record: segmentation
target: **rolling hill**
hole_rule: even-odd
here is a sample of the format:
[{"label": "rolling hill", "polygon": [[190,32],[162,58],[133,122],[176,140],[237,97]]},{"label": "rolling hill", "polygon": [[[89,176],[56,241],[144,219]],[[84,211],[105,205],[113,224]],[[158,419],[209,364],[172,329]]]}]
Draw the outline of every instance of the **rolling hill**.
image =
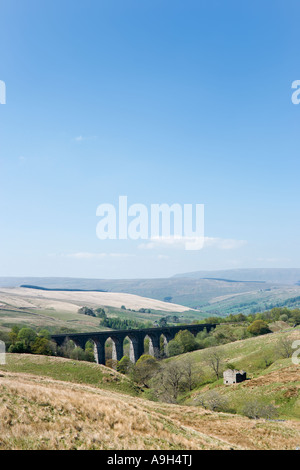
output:
[{"label": "rolling hill", "polygon": [[[299,269],[247,269],[243,270],[207,271],[177,275],[171,278],[153,279],[126,279],[120,280],[64,278],[0,278],[0,289],[15,288],[25,285],[29,285],[59,291],[69,291],[69,296],[73,292],[73,297],[78,299],[79,291],[89,291],[91,299],[96,294],[112,298],[112,293],[116,294],[114,306],[119,305],[117,296],[127,294],[165,302],[155,309],[165,311],[183,311],[189,309],[200,310],[203,316],[218,315],[227,315],[231,313],[254,313],[270,309],[277,306],[283,306],[295,308],[300,306],[300,300]],[[176,307],[166,307],[167,303],[176,304]],[[48,291],[49,297],[52,291]],[[145,300],[142,306],[145,307]]]},{"label": "rolling hill", "polygon": [[[125,293],[106,292],[47,290],[24,288],[0,288],[0,327],[9,328],[14,324],[38,327],[46,327],[52,329],[66,328],[70,331],[100,331],[99,318],[85,315],[78,313],[78,309],[82,306],[87,306],[91,308],[104,307],[110,316],[116,316],[130,318],[142,321],[150,320],[154,321],[169,313],[175,313],[190,320],[200,315],[183,306],[158,300]],[[139,309],[151,310],[147,313]]]},{"label": "rolling hill", "polygon": [[204,271],[200,271],[178,274],[173,277],[178,278],[207,279],[216,279],[247,282],[260,282],[278,284],[288,284],[293,285],[300,282],[300,269],[296,268],[249,268],[247,269],[232,269],[228,270]]},{"label": "rolling hill", "polygon": [[300,423],[294,420],[273,422],[264,420],[253,420],[233,414],[211,412],[200,407],[173,405],[148,401],[132,395],[132,389],[122,390],[119,384],[126,380],[117,373],[102,366],[76,362],[66,359],[21,355],[8,356],[8,364],[0,367],[0,449],[51,449],[158,450],[197,450],[208,449],[222,450],[261,449],[295,449],[300,439]]},{"label": "rolling hill", "polygon": [[[221,353],[224,363],[224,370],[229,365],[239,370],[245,370],[250,380],[231,386],[223,385],[223,378],[217,381],[207,378],[207,384],[185,395],[182,399],[183,404],[194,404],[198,397],[210,390],[216,391],[228,400],[229,409],[237,413],[241,413],[245,403],[256,400],[266,404],[275,405],[281,419],[300,419],[300,365],[294,364],[291,358],[284,359],[280,357],[278,349],[281,340],[285,338],[292,342],[300,339],[300,327],[290,328],[274,333],[250,338],[215,347]],[[206,355],[209,349],[202,349],[166,360],[181,363],[187,356],[192,363],[195,371],[200,371],[209,377],[211,376],[207,362]]]}]

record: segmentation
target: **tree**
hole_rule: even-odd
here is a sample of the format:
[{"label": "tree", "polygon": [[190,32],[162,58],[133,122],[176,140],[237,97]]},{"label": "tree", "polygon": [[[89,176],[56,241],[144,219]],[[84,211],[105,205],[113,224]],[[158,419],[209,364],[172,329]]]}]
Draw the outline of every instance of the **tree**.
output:
[{"label": "tree", "polygon": [[47,338],[37,336],[35,340],[31,347],[31,351],[33,354],[46,355],[52,355],[54,351],[54,349],[51,344],[51,343]]},{"label": "tree", "polygon": [[107,359],[106,362],[106,367],[116,370],[117,370],[118,362],[117,360],[113,359]]},{"label": "tree", "polygon": [[168,402],[173,403],[177,401],[180,390],[186,388],[185,376],[186,372],[183,365],[177,362],[166,362],[161,368],[155,380],[156,384],[156,388],[158,393],[163,400]]},{"label": "tree", "polygon": [[181,330],[176,334],[175,339],[178,343],[182,345],[183,351],[184,353],[192,351],[196,349],[197,349],[197,343],[196,339],[192,333],[187,330]]},{"label": "tree", "polygon": [[178,355],[183,353],[184,352],[182,344],[177,341],[178,340],[172,339],[168,344],[168,353],[170,357]]},{"label": "tree", "polygon": [[49,331],[47,329],[43,329],[39,331],[38,334],[39,337],[46,338],[48,340],[52,339],[51,338],[51,335]]},{"label": "tree", "polygon": [[284,358],[288,358],[292,357],[293,351],[292,345],[290,340],[286,337],[281,337],[276,344],[275,349],[275,353],[276,351],[279,356],[280,357]]},{"label": "tree", "polygon": [[96,315],[93,310],[94,309],[92,309],[88,307],[85,306],[81,307],[78,311],[79,314],[82,314],[90,316],[96,317]]},{"label": "tree", "polygon": [[204,354],[203,359],[203,360],[206,364],[212,371],[218,380],[219,379],[222,372],[223,364],[223,358],[224,354],[222,349],[214,347],[215,348],[209,348],[209,350]]},{"label": "tree", "polygon": [[153,356],[144,354],[138,360],[132,370],[132,377],[134,381],[142,385],[147,388],[149,388],[149,384],[151,380],[158,370],[159,368],[159,364],[157,360]]},{"label": "tree", "polygon": [[255,320],[252,324],[248,326],[247,331],[251,333],[252,335],[256,336],[265,334],[270,333],[270,330],[267,323],[265,321],[261,320]]},{"label": "tree", "polygon": [[166,318],[162,317],[163,318],[160,318],[158,323],[160,327],[165,327],[167,326],[167,322]]},{"label": "tree", "polygon": [[105,311],[104,308],[99,308],[101,307],[97,308],[96,307],[95,312],[97,316],[97,317],[102,318],[106,318],[107,316]]},{"label": "tree", "polygon": [[58,347],[58,354],[63,357],[70,358],[72,352],[75,347],[75,345],[73,341],[68,339],[66,339],[62,345],[63,346]]},{"label": "tree", "polygon": [[20,329],[17,325],[13,326],[9,334],[9,338],[12,345],[16,343],[18,339],[18,334],[20,330]]},{"label": "tree", "polygon": [[123,356],[121,360],[118,363],[117,367],[117,371],[123,374],[127,374],[129,373],[132,366],[132,362],[130,360],[128,356]]},{"label": "tree", "polygon": [[251,419],[258,419],[260,418],[271,419],[275,418],[278,414],[278,412],[274,405],[270,404],[265,404],[255,400],[248,402],[244,405],[242,412],[244,415]]},{"label": "tree", "polygon": [[203,376],[204,375],[202,370],[200,369],[196,369],[196,365],[195,364],[190,357],[186,357],[188,358],[184,358],[181,362],[181,366],[183,367],[184,371],[184,379],[186,386],[186,388],[190,391],[200,382]]},{"label": "tree", "polygon": [[78,347],[75,347],[72,351],[70,355],[70,357],[71,359],[84,361],[86,359],[85,352],[82,348]]},{"label": "tree", "polygon": [[18,353],[20,354],[29,352],[24,343],[25,342],[17,341],[13,344],[12,343],[8,350],[9,353]]},{"label": "tree", "polygon": [[25,347],[29,351],[32,344],[35,340],[37,336],[36,332],[30,328],[25,328],[27,327],[23,328],[19,331],[17,339],[18,341],[23,343]]},{"label": "tree", "polygon": [[226,411],[228,407],[228,400],[223,396],[219,393],[213,390],[211,391],[210,391],[205,394],[198,396],[196,400],[196,404],[212,411]]}]

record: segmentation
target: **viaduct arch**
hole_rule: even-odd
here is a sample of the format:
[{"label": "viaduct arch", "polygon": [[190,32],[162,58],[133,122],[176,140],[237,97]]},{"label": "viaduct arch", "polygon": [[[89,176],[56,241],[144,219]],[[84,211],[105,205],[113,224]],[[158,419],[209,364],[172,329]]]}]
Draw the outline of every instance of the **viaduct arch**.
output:
[{"label": "viaduct arch", "polygon": [[209,332],[217,326],[214,324],[197,324],[195,325],[186,325],[166,327],[161,327],[140,329],[118,330],[112,330],[100,332],[69,334],[64,334],[52,335],[51,338],[58,346],[62,346],[66,340],[72,340],[75,345],[84,349],[87,341],[92,341],[94,345],[94,351],[95,361],[99,364],[105,365],[105,342],[110,338],[113,344],[113,354],[112,358],[118,361],[124,356],[123,347],[123,341],[128,336],[130,343],[130,359],[134,364],[144,353],[144,340],[147,335],[150,340],[149,354],[157,358],[160,358],[160,338],[162,334],[165,339],[165,344],[172,340],[179,331],[184,330],[188,330],[195,336],[201,331],[205,329]]}]

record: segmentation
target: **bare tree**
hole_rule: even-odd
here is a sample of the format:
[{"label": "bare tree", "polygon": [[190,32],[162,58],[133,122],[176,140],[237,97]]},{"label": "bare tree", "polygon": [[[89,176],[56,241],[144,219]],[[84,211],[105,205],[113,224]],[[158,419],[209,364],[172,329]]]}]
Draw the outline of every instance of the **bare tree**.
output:
[{"label": "bare tree", "polygon": [[292,357],[293,351],[291,341],[286,337],[282,337],[277,343],[275,347],[276,347],[275,351],[276,351],[278,355],[282,358],[288,358]]},{"label": "bare tree", "polygon": [[273,404],[268,404],[262,403],[256,400],[254,400],[249,402],[245,403],[242,413],[246,416],[251,419],[257,419],[261,418],[268,419],[274,419],[277,415],[278,417],[278,412],[276,408]]},{"label": "bare tree", "polygon": [[195,401],[195,404],[203,407],[212,411],[226,411],[228,407],[228,399],[217,392],[213,390],[198,396]]},{"label": "bare tree", "polygon": [[197,384],[201,382],[202,379],[204,374],[202,370],[198,368],[196,370],[196,366],[195,362],[193,362],[191,358],[187,357],[181,361],[181,364],[184,370],[184,377],[186,386],[189,391],[191,391]]},{"label": "bare tree", "polygon": [[222,372],[223,366],[223,360],[224,354],[223,350],[219,347],[212,347],[207,350],[203,356],[203,359],[206,364],[213,372],[217,379],[218,380],[219,379]]},{"label": "bare tree", "polygon": [[159,373],[156,378],[156,388],[158,393],[165,401],[173,403],[176,402],[180,391],[184,388],[186,372],[183,365],[179,362],[168,362],[163,365]]}]

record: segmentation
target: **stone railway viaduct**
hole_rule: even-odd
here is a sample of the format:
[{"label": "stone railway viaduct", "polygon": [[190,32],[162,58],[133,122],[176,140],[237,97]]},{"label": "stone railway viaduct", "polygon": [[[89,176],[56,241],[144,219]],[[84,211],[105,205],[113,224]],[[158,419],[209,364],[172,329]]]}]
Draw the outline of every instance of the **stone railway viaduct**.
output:
[{"label": "stone railway viaduct", "polygon": [[110,337],[113,345],[113,353],[112,358],[118,361],[124,356],[123,347],[123,343],[126,336],[130,342],[130,359],[134,364],[144,353],[144,339],[149,336],[149,354],[157,358],[160,358],[160,339],[163,334],[165,349],[169,341],[173,339],[178,332],[182,330],[189,330],[195,337],[197,333],[206,329],[208,332],[217,326],[213,324],[198,324],[196,325],[186,325],[166,327],[161,327],[140,329],[118,330],[113,330],[98,332],[71,334],[66,334],[52,335],[51,338],[58,346],[62,346],[66,340],[72,340],[75,345],[84,349],[88,340],[94,342],[94,352],[96,363],[105,365],[105,343]]}]

